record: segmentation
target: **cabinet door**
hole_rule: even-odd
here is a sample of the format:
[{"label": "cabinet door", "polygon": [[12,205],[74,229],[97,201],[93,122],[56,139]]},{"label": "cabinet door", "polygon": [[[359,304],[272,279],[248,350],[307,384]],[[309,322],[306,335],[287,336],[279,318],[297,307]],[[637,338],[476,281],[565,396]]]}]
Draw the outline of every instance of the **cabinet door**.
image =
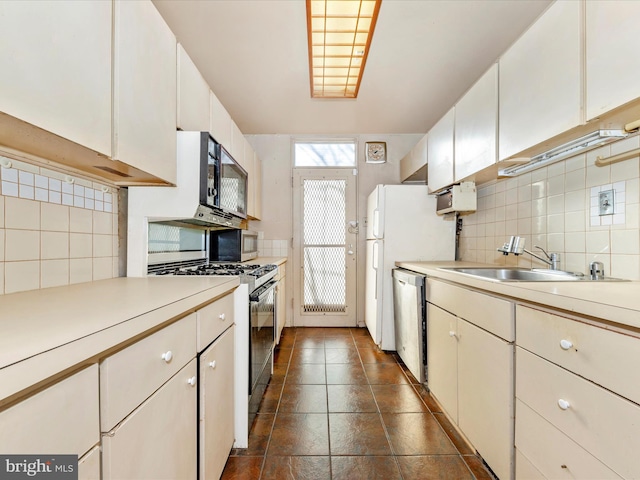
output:
[{"label": "cabinet door", "polygon": [[499,62],[499,160],[504,160],[557,135],[581,124],[582,68],[581,10],[584,2],[572,1],[554,2],[545,12],[502,57]]},{"label": "cabinet door", "polygon": [[225,108],[212,91],[210,91],[210,132],[214,139],[229,151],[231,148],[232,126],[232,120]]},{"label": "cabinet door", "polygon": [[210,122],[209,87],[199,71],[183,47],[179,43],[177,51],[178,70],[177,111],[177,125],[181,130],[188,131],[208,131]]},{"label": "cabinet door", "polygon": [[287,315],[286,308],[286,276],[284,276],[285,266],[283,265],[279,267],[279,271],[281,274],[277,288],[277,298],[276,321],[277,328],[276,335],[276,343],[279,343],[283,328],[285,327]]},{"label": "cabinet door", "polygon": [[1,1],[0,6],[0,17],[2,25],[0,32],[0,71],[0,111],[106,155],[111,156],[111,48],[112,2],[40,1]]},{"label": "cabinet door", "polygon": [[253,179],[254,201],[254,210],[253,219],[260,220],[262,216],[262,188],[263,184],[262,177],[262,161],[256,152],[254,155]]},{"label": "cabinet door", "polygon": [[231,144],[231,149],[229,152],[236,162],[246,170],[245,151],[245,146],[246,140],[239,128],[233,120],[231,120],[232,131]]},{"label": "cabinet door", "polygon": [[401,181],[425,181],[428,155],[428,135],[421,138],[411,151],[404,157],[400,160]]},{"label": "cabinet door", "polygon": [[103,452],[102,464],[103,472],[103,479],[147,479],[151,480],[168,479],[195,479],[197,472],[197,394],[195,386],[187,382],[196,378],[198,362],[194,359],[181,370],[112,431],[102,436]]},{"label": "cabinet door", "polygon": [[459,182],[487,167],[495,163],[497,154],[496,145],[497,138],[498,102],[498,65],[494,64],[474,85],[455,106],[455,158],[454,165],[455,181]]},{"label": "cabinet door", "polygon": [[458,423],[458,385],[457,372],[458,368],[457,353],[457,325],[458,321],[456,317],[434,305],[427,303],[427,352],[428,386],[431,392],[435,396],[454,422]]},{"label": "cabinet door", "polygon": [[514,346],[462,319],[458,319],[458,425],[480,454],[499,478],[506,479],[512,476],[514,449]]},{"label": "cabinet door", "polygon": [[606,0],[591,0],[586,3],[586,118],[590,120],[628,102],[640,97],[637,80],[640,76],[640,58],[637,47],[638,25],[640,25],[640,2],[621,0],[616,1]]},{"label": "cabinet door", "polygon": [[53,453],[82,455],[99,442],[100,434],[99,426],[98,365],[94,364],[0,412],[0,453],[5,454],[36,454]]},{"label": "cabinet door", "polygon": [[428,132],[428,177],[427,182],[431,193],[452,184],[454,180],[453,166],[454,158],[454,108],[444,115],[433,128]]},{"label": "cabinet door", "polygon": [[115,0],[114,41],[114,158],[171,183],[176,182],[176,85],[177,69],[175,37],[150,0],[133,1]]},{"label": "cabinet door", "polygon": [[200,362],[200,415],[199,422],[201,427],[199,432],[200,444],[199,466],[201,479],[215,479],[220,478],[235,438],[234,430],[234,344],[235,326],[231,326],[202,354]]},{"label": "cabinet door", "polygon": [[255,152],[249,142],[243,136],[244,152],[243,156],[244,160],[244,168],[247,173],[247,215],[252,218],[254,218],[255,199],[255,183],[254,162]]}]

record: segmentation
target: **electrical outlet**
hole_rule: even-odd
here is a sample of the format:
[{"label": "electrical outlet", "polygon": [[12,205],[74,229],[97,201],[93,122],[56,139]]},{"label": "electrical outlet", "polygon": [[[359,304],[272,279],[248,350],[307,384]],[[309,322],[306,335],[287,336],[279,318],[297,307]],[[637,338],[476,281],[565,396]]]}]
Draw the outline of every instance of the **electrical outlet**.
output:
[{"label": "electrical outlet", "polygon": [[614,203],[615,205],[614,196],[614,192],[616,192],[612,189],[605,191],[601,191],[599,194],[599,215],[601,216],[614,214]]}]

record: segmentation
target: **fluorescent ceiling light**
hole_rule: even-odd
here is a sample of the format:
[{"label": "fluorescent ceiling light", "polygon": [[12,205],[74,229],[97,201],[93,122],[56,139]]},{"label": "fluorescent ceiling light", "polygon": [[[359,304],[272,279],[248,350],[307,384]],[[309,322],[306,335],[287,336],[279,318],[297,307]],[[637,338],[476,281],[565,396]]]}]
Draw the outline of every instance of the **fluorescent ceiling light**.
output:
[{"label": "fluorescent ceiling light", "polygon": [[622,130],[598,130],[589,134],[540,154],[533,157],[526,163],[499,170],[498,175],[504,177],[513,177],[551,164],[561,160],[587,151],[604,145],[625,137],[629,134]]},{"label": "fluorescent ceiling light", "polygon": [[357,96],[380,6],[382,0],[307,0],[307,23],[311,92],[311,96],[317,98],[356,98]]}]

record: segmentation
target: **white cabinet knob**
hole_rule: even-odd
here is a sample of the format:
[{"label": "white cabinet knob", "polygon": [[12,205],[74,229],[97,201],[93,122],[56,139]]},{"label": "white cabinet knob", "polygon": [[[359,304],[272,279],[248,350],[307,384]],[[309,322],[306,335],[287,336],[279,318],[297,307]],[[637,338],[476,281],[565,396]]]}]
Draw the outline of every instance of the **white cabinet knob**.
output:
[{"label": "white cabinet knob", "polygon": [[209,363],[209,367],[213,369],[217,368],[216,367],[216,361],[213,361]]},{"label": "white cabinet knob", "polygon": [[168,352],[163,353],[161,358],[167,363],[169,363],[172,359],[173,355],[171,351],[166,351]]},{"label": "white cabinet knob", "polygon": [[560,342],[560,345],[563,350],[568,350],[572,348],[573,346],[572,342],[568,340],[564,339],[563,338]]},{"label": "white cabinet knob", "polygon": [[563,399],[559,399],[558,401],[558,405],[562,410],[566,410],[570,407],[570,403],[567,401]]},{"label": "white cabinet knob", "polygon": [[192,387],[196,385],[197,380],[195,375],[187,380],[187,383],[192,386]]},{"label": "white cabinet knob", "polygon": [[456,332],[452,331],[450,331],[449,334],[450,337],[456,337]]},{"label": "white cabinet knob", "polygon": [[223,313],[219,315],[219,319],[223,321],[224,321],[226,317],[225,313]]}]

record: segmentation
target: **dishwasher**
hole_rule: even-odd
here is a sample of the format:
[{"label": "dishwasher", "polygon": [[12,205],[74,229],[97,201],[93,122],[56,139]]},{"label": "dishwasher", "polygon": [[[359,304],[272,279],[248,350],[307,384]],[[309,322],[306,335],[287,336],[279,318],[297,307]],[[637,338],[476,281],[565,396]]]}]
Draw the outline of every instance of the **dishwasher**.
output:
[{"label": "dishwasher", "polygon": [[393,282],[394,316],[396,351],[411,372],[420,383],[426,383],[426,366],[427,362],[426,341],[426,331],[425,276],[412,271],[398,268],[392,270]]}]

